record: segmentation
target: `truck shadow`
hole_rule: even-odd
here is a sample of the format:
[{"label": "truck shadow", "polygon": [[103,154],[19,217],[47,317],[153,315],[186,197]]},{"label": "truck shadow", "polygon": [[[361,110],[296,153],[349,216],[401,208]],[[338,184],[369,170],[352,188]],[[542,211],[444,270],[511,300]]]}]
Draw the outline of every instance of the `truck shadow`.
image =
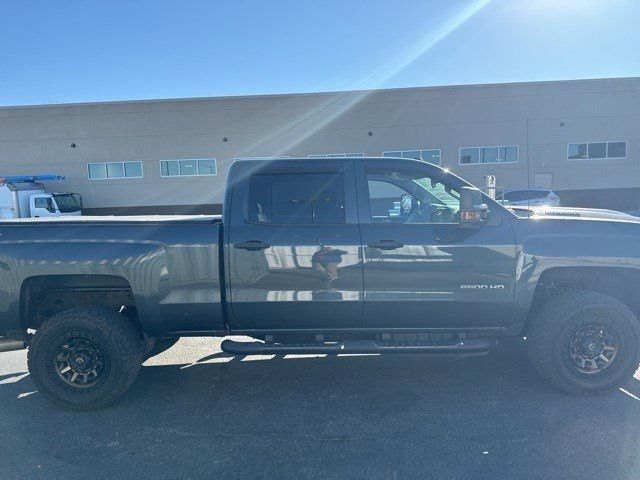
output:
[{"label": "truck shadow", "polygon": [[[636,380],[610,395],[592,398],[571,397],[555,390],[535,374],[519,346],[509,345],[484,357],[459,360],[425,358],[418,356],[368,356],[289,358],[232,357],[222,353],[207,354],[192,364],[145,366],[133,387],[111,407],[97,412],[68,412],[53,406],[34,390],[29,377],[21,373],[0,378],[0,398],[4,405],[4,427],[0,429],[0,442],[8,446],[6,458],[33,458],[24,468],[49,465],[55,473],[61,464],[81,474],[88,467],[73,452],[78,452],[107,477],[139,477],[189,469],[194,477],[230,472],[246,478],[348,478],[347,472],[375,472],[374,478],[423,478],[427,467],[434,476],[449,477],[454,466],[459,477],[523,478],[522,469],[534,457],[536,476],[562,477],[583,472],[591,477],[607,472],[618,478],[637,470],[635,446],[640,425],[640,383]],[[129,467],[120,473],[114,457]]]}]

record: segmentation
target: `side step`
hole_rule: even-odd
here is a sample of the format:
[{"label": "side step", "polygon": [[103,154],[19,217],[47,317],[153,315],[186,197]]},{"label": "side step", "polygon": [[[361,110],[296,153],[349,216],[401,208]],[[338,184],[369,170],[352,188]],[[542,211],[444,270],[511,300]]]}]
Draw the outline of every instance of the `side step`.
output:
[{"label": "side step", "polygon": [[412,343],[401,343],[370,340],[351,340],[332,343],[303,343],[299,344],[251,342],[239,342],[225,339],[221,344],[221,348],[224,352],[237,355],[262,354],[387,354],[414,353],[440,355],[482,355],[488,353],[498,342],[497,338],[486,337],[474,339],[466,339],[443,344],[423,343],[416,342]]},{"label": "side step", "polygon": [[10,338],[4,337],[0,337],[0,352],[6,352],[24,349],[27,348],[27,342]]}]

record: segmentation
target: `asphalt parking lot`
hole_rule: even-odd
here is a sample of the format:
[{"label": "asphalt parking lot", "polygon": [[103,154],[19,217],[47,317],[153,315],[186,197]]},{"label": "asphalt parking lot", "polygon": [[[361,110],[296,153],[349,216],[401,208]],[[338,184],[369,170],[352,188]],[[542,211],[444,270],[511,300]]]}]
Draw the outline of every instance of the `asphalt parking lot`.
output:
[{"label": "asphalt parking lot", "polygon": [[483,358],[459,360],[429,359],[418,356],[276,357],[232,357],[219,352],[219,342],[204,338],[184,339],[172,349],[146,363],[136,383],[116,404],[103,411],[76,413],[55,408],[35,390],[26,369],[25,352],[0,354],[0,478],[10,479],[240,478],[244,479],[449,478],[640,478],[640,374],[623,390],[601,398],[573,398],[555,390],[537,378],[517,344],[507,345]]}]

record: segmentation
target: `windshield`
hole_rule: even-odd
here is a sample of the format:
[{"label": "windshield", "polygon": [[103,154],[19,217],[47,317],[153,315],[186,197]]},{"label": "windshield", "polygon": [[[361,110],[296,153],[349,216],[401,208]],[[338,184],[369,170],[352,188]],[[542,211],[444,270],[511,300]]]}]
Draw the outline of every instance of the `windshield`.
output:
[{"label": "windshield", "polygon": [[60,212],[64,213],[77,212],[81,210],[82,206],[82,198],[79,194],[65,193],[60,194],[56,193],[58,194],[53,194],[53,196]]},{"label": "windshield", "polygon": [[460,198],[459,193],[439,182],[431,180],[426,178],[412,180],[423,189],[425,195],[432,199],[432,203],[436,203],[445,206],[454,211],[459,209]]}]

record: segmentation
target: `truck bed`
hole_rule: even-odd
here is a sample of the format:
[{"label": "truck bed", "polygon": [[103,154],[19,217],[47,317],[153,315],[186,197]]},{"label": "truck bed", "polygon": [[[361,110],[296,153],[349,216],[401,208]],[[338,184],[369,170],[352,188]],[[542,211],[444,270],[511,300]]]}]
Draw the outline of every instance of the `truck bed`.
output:
[{"label": "truck bed", "polygon": [[5,219],[0,220],[0,225],[7,224],[13,225],[20,224],[26,224],[63,223],[67,224],[72,223],[173,223],[177,222],[182,223],[217,223],[222,221],[222,215],[138,215],[136,216],[72,216],[29,218]]},{"label": "truck bed", "polygon": [[[182,215],[178,216],[143,216],[65,217],[8,219],[0,222],[0,332],[21,331],[19,308],[20,291],[31,287],[37,297],[39,285],[54,285],[58,288],[71,288],[82,283],[87,276],[97,277],[91,288],[97,292],[124,288],[131,293],[144,331],[151,335],[161,332],[166,335],[216,331],[224,326],[221,301],[220,248],[221,216]],[[96,293],[94,303],[105,297],[104,293]]]}]

